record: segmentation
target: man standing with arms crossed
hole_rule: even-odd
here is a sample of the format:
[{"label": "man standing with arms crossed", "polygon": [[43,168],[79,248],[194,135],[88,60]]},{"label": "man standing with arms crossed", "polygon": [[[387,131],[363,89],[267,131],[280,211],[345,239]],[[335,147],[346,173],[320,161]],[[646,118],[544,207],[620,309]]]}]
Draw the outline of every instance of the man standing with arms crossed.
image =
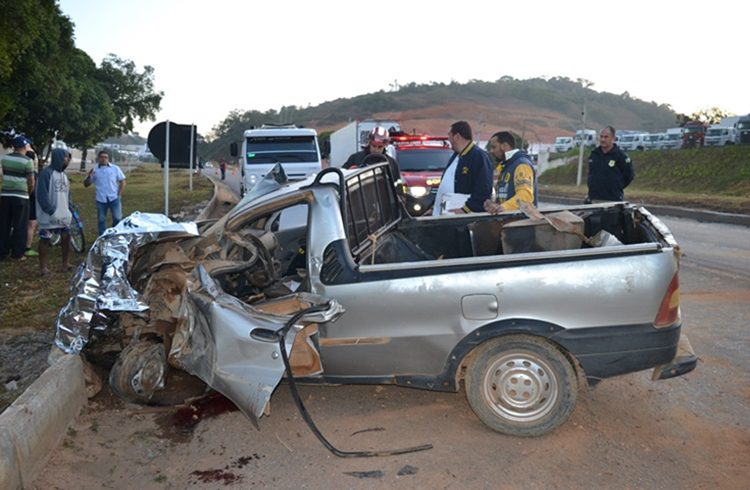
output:
[{"label": "man standing with arms crossed", "polygon": [[592,151],[589,158],[588,183],[588,193],[584,201],[585,205],[597,201],[624,201],[624,188],[630,184],[634,177],[634,170],[631,158],[614,143],[615,130],[611,125],[600,130],[599,137],[600,145]]},{"label": "man standing with arms crossed", "polygon": [[4,260],[10,251],[11,258],[18,260],[25,260],[29,211],[29,196],[34,189],[35,183],[33,161],[26,156],[26,152],[31,149],[29,139],[19,135],[12,140],[13,152],[2,157],[0,164],[2,166],[3,176],[2,187],[0,191],[0,260]]},{"label": "man standing with arms crossed", "polygon": [[109,162],[109,154],[105,151],[100,151],[97,156],[98,166],[90,170],[84,181],[84,186],[88,187],[93,183],[96,188],[96,196],[98,231],[99,235],[103,234],[106,228],[106,224],[107,212],[110,211],[112,215],[112,227],[116,226],[118,222],[122,219],[122,205],[121,200],[125,186],[125,176],[118,166]]}]

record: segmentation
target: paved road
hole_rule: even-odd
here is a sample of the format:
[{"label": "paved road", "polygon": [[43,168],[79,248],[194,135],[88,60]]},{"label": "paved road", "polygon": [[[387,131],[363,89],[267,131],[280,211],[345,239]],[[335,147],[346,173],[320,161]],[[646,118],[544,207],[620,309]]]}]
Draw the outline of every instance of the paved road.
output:
[{"label": "paved road", "polygon": [[740,280],[750,281],[750,229],[746,227],[697,222],[693,220],[667,217],[659,217],[670,229],[680,244],[684,254],[683,265],[704,270],[708,273],[721,274]]},{"label": "paved road", "polygon": [[750,346],[748,333],[750,313],[749,228],[665,218],[684,250],[681,275],[683,326],[701,360],[697,369],[684,377],[653,383],[647,371],[606,380],[593,389],[580,394],[577,409],[566,424],[544,438],[520,439],[492,433],[475,418],[462,394],[437,393],[394,387],[354,386],[301,388],[304,400],[323,433],[339,448],[350,450],[396,448],[429,442],[435,445],[431,451],[385,458],[345,459],[334,457],[322,447],[303,423],[284,384],[273,394],[271,415],[262,419],[259,432],[239,412],[228,412],[202,421],[190,431],[170,413],[126,406],[103,395],[90,405],[35,483],[36,488],[201,488],[270,486],[281,488],[596,488],[746,488],[750,477]]},{"label": "paved road", "polygon": [[[226,184],[239,196],[240,192],[240,188],[241,176],[238,167],[227,166],[225,180],[222,182]],[[220,179],[220,170],[217,163],[213,168],[205,168],[201,170],[204,175],[215,177]]]}]

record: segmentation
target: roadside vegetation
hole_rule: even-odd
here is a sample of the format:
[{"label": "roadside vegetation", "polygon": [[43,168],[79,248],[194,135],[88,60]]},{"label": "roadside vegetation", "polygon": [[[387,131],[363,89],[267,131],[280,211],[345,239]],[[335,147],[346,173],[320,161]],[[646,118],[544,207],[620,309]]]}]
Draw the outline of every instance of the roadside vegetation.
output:
[{"label": "roadside vegetation", "polygon": [[[61,272],[61,251],[59,245],[51,250],[50,267],[53,273],[41,279],[37,257],[30,257],[20,262],[8,259],[0,263],[0,329],[13,328],[52,329],[58,312],[69,298],[68,282],[73,273]],[[162,170],[158,164],[148,164],[128,172],[123,202],[123,217],[135,211],[159,213],[164,213]],[[193,193],[188,190],[188,170],[170,172],[170,214],[175,214],[184,208],[190,208],[210,199],[213,193],[213,184],[206,178],[193,176]],[[86,188],[82,184],[84,175],[69,170],[67,174],[71,182],[71,194],[73,201],[79,205],[84,225],[88,249],[97,237],[96,209],[93,186]],[[71,250],[71,262],[76,266],[85,259],[85,253],[77,254]],[[37,249],[37,238],[32,248]]]},{"label": "roadside vegetation", "polygon": [[[635,164],[636,175],[635,180],[625,191],[626,199],[635,202],[672,205],[734,213],[750,214],[750,145],[675,150],[643,151],[628,152]],[[581,187],[575,187],[578,161],[576,148],[576,154],[565,153],[569,160],[569,164],[546,171],[539,179],[541,200],[546,195],[553,195],[583,198],[586,194],[586,177],[588,170],[588,149],[584,154],[584,163]]]}]

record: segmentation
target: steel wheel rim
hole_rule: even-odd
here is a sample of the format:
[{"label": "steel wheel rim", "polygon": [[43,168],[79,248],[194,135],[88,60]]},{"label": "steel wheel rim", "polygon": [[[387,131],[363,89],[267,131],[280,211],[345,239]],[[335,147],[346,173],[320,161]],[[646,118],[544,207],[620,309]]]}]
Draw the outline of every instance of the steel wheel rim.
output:
[{"label": "steel wheel rim", "polygon": [[559,391],[558,379],[548,362],[529,352],[512,352],[499,357],[491,364],[484,377],[483,386],[483,394],[492,410],[504,418],[519,422],[532,422],[538,420],[548,414],[555,406]]}]

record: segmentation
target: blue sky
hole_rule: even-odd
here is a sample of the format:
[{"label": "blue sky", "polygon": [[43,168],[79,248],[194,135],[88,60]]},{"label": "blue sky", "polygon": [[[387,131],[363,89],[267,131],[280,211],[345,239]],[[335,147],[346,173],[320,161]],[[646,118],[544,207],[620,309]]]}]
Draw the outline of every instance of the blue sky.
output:
[{"label": "blue sky", "polygon": [[[689,113],[713,105],[737,114],[750,113],[750,92],[742,49],[746,44],[749,4],[737,1],[684,1],[572,2],[539,0],[526,2],[417,0],[397,2],[349,1],[150,0],[60,0],[61,9],[75,24],[76,45],[88,53],[97,64],[109,53],[155,68],[155,86],[166,93],[157,119],[197,124],[201,133],[207,133],[233,109],[278,109],[283,105],[305,106],[389,88],[392,83],[495,80],[507,74],[516,78],[563,76],[589,79],[595,90],[629,94],[645,100],[671,104],[676,111]],[[144,136],[155,122],[145,122],[135,128]]]}]

